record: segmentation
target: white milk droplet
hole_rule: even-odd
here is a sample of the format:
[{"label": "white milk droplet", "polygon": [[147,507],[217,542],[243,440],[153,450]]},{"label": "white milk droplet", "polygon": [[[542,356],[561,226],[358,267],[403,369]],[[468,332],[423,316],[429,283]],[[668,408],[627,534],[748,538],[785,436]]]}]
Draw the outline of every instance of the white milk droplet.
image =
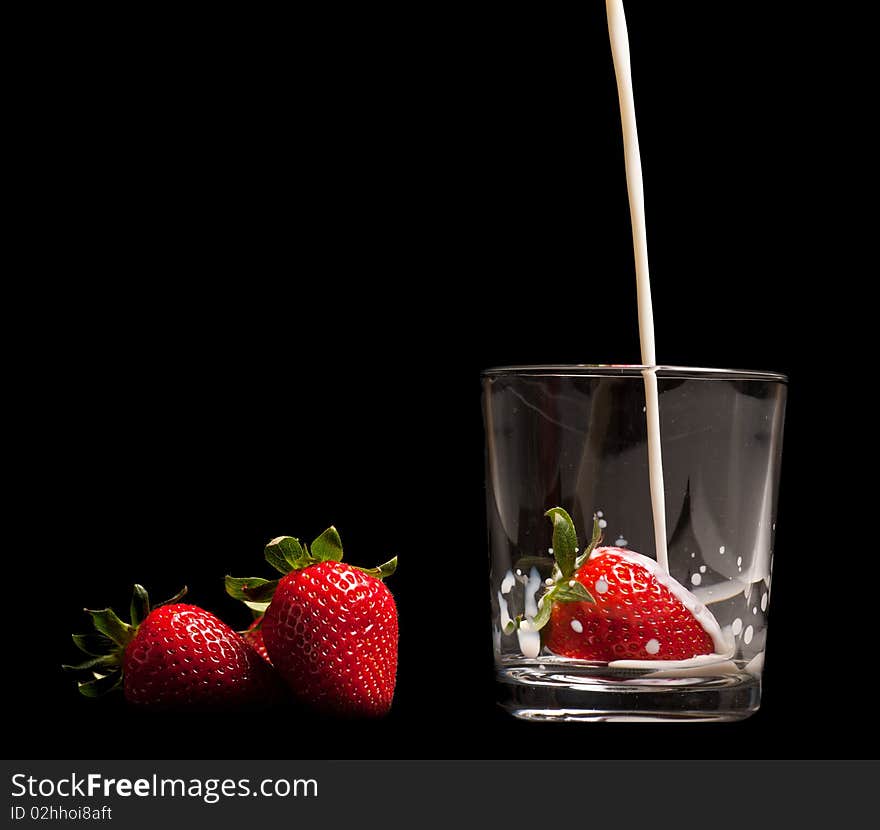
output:
[{"label": "white milk droplet", "polygon": [[574,619],[570,623],[571,628],[577,633],[583,633],[583,626],[579,620]]},{"label": "white milk droplet", "polygon": [[523,655],[528,658],[536,658],[540,652],[541,647],[540,632],[534,631],[525,631],[521,628],[516,631],[520,649]]},{"label": "white milk droplet", "polygon": [[516,569],[516,575],[518,576],[522,576],[522,572],[520,569]]},{"label": "white milk droplet", "polygon": [[660,652],[660,642],[656,639],[651,639],[645,644],[645,649],[648,654],[654,655]]},{"label": "white milk droplet", "polygon": [[501,594],[508,594],[515,584],[515,578],[512,571],[508,570],[503,579],[501,585]]},{"label": "white milk droplet", "polygon": [[754,606],[752,610],[753,615],[757,615],[757,606]]},{"label": "white milk droplet", "polygon": [[708,566],[702,565],[699,569],[700,573],[706,573],[707,567]]},{"label": "white milk droplet", "polygon": [[740,555],[737,559],[737,567],[741,567],[742,563],[742,558]]},{"label": "white milk droplet", "polygon": [[743,637],[745,643],[748,644],[752,641],[754,633],[753,627],[750,624],[745,630]]},{"label": "white milk droplet", "polygon": [[761,610],[766,612],[768,601],[768,593],[764,592],[762,596],[761,601]]},{"label": "white milk droplet", "polygon": [[620,536],[615,542],[615,546],[620,547],[624,547],[628,546],[628,541],[624,537]]},{"label": "white milk droplet", "polygon": [[609,587],[608,584],[604,579],[600,578],[595,582],[594,587],[597,593],[602,594],[606,593]]},{"label": "white milk droplet", "polygon": [[743,624],[742,620],[739,618],[737,618],[733,621],[731,629],[733,634],[737,636],[742,632]]},{"label": "white milk droplet", "polygon": [[544,583],[546,587],[552,587],[553,583],[553,579],[549,578],[545,579]]},{"label": "white milk droplet", "polygon": [[696,573],[691,576],[691,583],[695,586],[699,586],[701,582],[701,575],[698,573]]},{"label": "white milk droplet", "polygon": [[520,649],[526,658],[536,658],[541,650],[541,642],[540,633],[534,629],[531,621],[538,612],[538,607],[536,596],[542,584],[540,575],[536,568],[532,567],[529,573],[528,579],[524,589],[525,599],[525,613],[526,619],[522,620],[516,633]]},{"label": "white milk droplet", "polygon": [[693,552],[690,554],[691,558],[695,558],[696,555],[695,552]]},{"label": "white milk droplet", "polygon": [[726,547],[722,545],[722,546],[719,547],[719,554],[724,555],[726,550]]},{"label": "white milk droplet", "polygon": [[603,511],[600,510],[596,512],[596,516],[601,519],[604,515]]},{"label": "white milk droplet", "polygon": [[744,667],[745,671],[755,676],[760,676],[763,669],[764,661],[764,652],[761,651],[750,661]]},{"label": "white milk droplet", "polygon": [[501,593],[502,592],[498,592],[498,599],[500,610],[500,625],[502,630],[506,628],[508,624],[512,621],[509,615],[508,603]]},{"label": "white milk droplet", "polygon": [[548,552],[551,556],[552,555],[554,554],[554,549],[551,547],[552,548],[548,548]]},{"label": "white milk droplet", "polygon": [[535,567],[531,567],[529,577],[525,589],[525,613],[527,617],[534,617],[538,612],[536,600],[537,591],[541,588],[542,582],[539,573]]},{"label": "white milk droplet", "polygon": [[598,522],[598,526],[603,529],[607,527],[607,521],[604,519],[599,519]]}]

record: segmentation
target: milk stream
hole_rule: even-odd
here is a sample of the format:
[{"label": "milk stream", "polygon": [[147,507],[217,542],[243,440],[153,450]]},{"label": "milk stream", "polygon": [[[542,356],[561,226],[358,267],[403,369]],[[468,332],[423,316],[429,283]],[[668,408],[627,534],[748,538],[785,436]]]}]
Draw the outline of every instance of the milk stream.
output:
[{"label": "milk stream", "polygon": [[[649,654],[657,656],[650,660],[615,660],[608,663],[609,668],[649,671],[652,678],[677,678],[735,673],[739,670],[732,659],[736,651],[735,638],[743,626],[722,628],[706,605],[735,595],[747,588],[743,580],[734,580],[730,589],[713,586],[712,590],[699,589],[696,596],[669,575],[665,501],[660,432],[658,380],[644,210],[644,197],[631,76],[628,37],[622,0],[606,0],[609,34],[620,104],[626,175],[633,239],[636,276],[640,342],[645,390],[650,491],[657,561],[620,547],[611,548],[620,556],[647,571],[687,608],[713,642],[713,653],[699,655],[683,660],[666,660],[660,655],[657,640],[649,641],[645,648]],[[542,584],[537,570],[533,566],[528,575],[507,571],[498,594],[501,631],[512,621],[506,597],[518,581],[524,588],[524,618],[516,632],[521,652],[525,657],[536,658],[541,652],[540,632],[534,631],[532,624],[539,607],[537,596]],[[762,651],[745,668],[758,675],[764,662]],[[590,555],[595,558],[609,548],[599,548]],[[750,642],[752,633],[744,633],[744,642]],[[627,541],[621,537],[618,542],[625,545]],[[572,622],[573,631],[580,632]]]},{"label": "milk stream", "polygon": [[647,367],[642,373],[645,382],[649,479],[657,560],[664,572],[669,573],[667,543],[665,500],[660,433],[659,406],[653,315],[649,275],[642,175],[632,85],[628,37],[622,0],[605,0],[610,40],[620,105],[626,176],[634,248],[640,341],[642,364]]}]

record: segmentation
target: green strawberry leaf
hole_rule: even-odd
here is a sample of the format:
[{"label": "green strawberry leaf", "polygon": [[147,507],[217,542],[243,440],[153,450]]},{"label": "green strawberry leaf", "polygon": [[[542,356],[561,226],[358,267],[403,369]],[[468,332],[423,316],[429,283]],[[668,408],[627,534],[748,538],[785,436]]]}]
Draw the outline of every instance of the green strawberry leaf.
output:
[{"label": "green strawberry leaf", "polygon": [[340,537],[335,527],[331,526],[312,542],[311,547],[311,557],[317,561],[341,561],[343,557],[343,550]]},{"label": "green strawberry leaf", "polygon": [[86,654],[95,657],[100,657],[106,655],[112,648],[114,644],[110,639],[103,635],[98,633],[89,633],[87,634],[73,634],[72,639],[77,648]]},{"label": "green strawberry leaf", "polygon": [[352,566],[366,574],[375,578],[382,579],[393,574],[396,570],[398,562],[398,557],[396,556],[390,560],[374,568],[365,568],[356,566]]},{"label": "green strawberry leaf", "polygon": [[244,600],[244,604],[252,611],[255,617],[262,616],[270,605],[270,602],[256,602],[248,600]]},{"label": "green strawberry leaf", "polygon": [[105,655],[103,656],[94,657],[79,664],[73,665],[64,664],[61,668],[68,672],[80,672],[87,671],[113,669],[118,668],[119,662],[117,655]]},{"label": "green strawberry leaf", "polygon": [[576,569],[580,567],[589,557],[595,548],[602,540],[602,533],[598,521],[598,517],[594,515],[593,522],[592,536],[590,542],[586,548],[577,558],[575,565]]},{"label": "green strawberry leaf", "polygon": [[271,543],[264,548],[264,553],[265,559],[274,569],[283,574],[287,574],[290,570],[289,565],[278,547],[273,543]]},{"label": "green strawberry leaf", "polygon": [[148,593],[144,587],[135,583],[130,608],[130,617],[132,625],[137,626],[143,621],[150,612],[150,605]]},{"label": "green strawberry leaf", "polygon": [[111,608],[93,611],[88,609],[83,609],[90,615],[97,630],[108,637],[117,645],[123,647],[129,642],[134,635],[135,630],[133,626],[127,624],[120,620]]},{"label": "green strawberry leaf", "polygon": [[79,692],[86,697],[92,698],[99,697],[122,686],[122,671],[115,671],[106,675],[97,677],[91,681],[78,683]]},{"label": "green strawberry leaf", "polygon": [[271,602],[272,599],[278,586],[278,580],[274,580],[261,585],[248,588],[242,588],[242,592],[250,601],[257,602]]},{"label": "green strawberry leaf", "polygon": [[249,578],[237,578],[227,575],[225,579],[225,586],[227,594],[235,599],[247,602],[264,602],[268,605],[277,587],[279,580],[269,580],[257,577]]},{"label": "green strawberry leaf", "polygon": [[591,552],[597,546],[602,539],[602,531],[599,522],[598,516],[594,514],[593,521],[593,526],[591,540],[586,551]]},{"label": "green strawberry leaf", "polygon": [[519,615],[505,625],[503,630],[504,634],[510,634],[519,629],[538,631],[544,628],[550,619],[554,602],[588,602],[595,603],[594,599],[583,585],[575,581],[573,586],[568,583],[557,583],[540,600],[537,614],[531,619]]},{"label": "green strawberry leaf", "polygon": [[506,635],[512,634],[519,628],[523,618],[522,615],[518,615],[513,619],[509,620],[503,628],[503,633]]},{"label": "green strawberry leaf", "polygon": [[518,629],[539,631],[546,625],[550,618],[552,607],[552,601],[548,601],[547,596],[544,596],[543,602],[540,606],[536,615],[530,619],[521,614],[517,616],[506,624],[503,629],[503,633],[508,635],[514,632]]},{"label": "green strawberry leaf", "polygon": [[587,602],[595,604],[595,600],[583,584],[573,579],[566,583],[559,583],[555,585],[551,592],[552,596],[552,601],[557,602],[569,603],[576,602]]},{"label": "green strawberry leaf", "polygon": [[538,612],[530,623],[534,630],[540,631],[549,621],[551,614],[553,602],[549,595],[552,591],[543,597],[538,609]]},{"label": "green strawberry leaf", "polygon": [[287,574],[292,570],[300,569],[312,563],[312,559],[297,538],[289,536],[282,536],[272,539],[264,549],[265,559],[271,566],[283,574]]},{"label": "green strawberry leaf", "polygon": [[156,608],[177,603],[181,599],[187,594],[188,590],[187,586],[184,586],[179,592],[170,598],[159,603],[157,603],[152,607]]},{"label": "green strawberry leaf", "polygon": [[560,507],[553,507],[544,514],[553,521],[553,553],[563,579],[569,579],[574,572],[577,553],[578,542],[574,525],[568,513]]}]

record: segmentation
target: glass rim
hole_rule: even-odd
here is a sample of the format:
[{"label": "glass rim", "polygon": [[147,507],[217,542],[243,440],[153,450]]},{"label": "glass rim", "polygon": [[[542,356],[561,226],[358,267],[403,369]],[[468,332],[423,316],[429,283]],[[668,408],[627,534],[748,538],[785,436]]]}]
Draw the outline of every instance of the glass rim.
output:
[{"label": "glass rim", "polygon": [[641,377],[643,372],[648,369],[654,369],[659,378],[692,379],[744,380],[777,382],[787,384],[789,379],[785,374],[768,371],[664,365],[651,366],[634,364],[538,364],[534,365],[516,365],[492,367],[481,370],[481,377],[490,378],[512,375],[532,376],[587,377]]}]

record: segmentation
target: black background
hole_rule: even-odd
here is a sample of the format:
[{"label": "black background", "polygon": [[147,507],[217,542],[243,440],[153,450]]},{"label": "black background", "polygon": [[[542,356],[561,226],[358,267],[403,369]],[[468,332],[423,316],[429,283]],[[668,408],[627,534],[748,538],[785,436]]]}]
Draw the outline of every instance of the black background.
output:
[{"label": "black background", "polygon": [[[815,40],[825,21],[733,4],[627,4],[644,175],[659,359],[664,363],[776,370],[791,375],[763,708],[745,723],[721,725],[541,725],[516,722],[493,707],[479,372],[492,364],[639,361],[634,275],[615,85],[602,3],[577,11],[403,13],[326,21],[253,19],[147,20],[67,38],[67,20],[51,21],[21,92],[22,192],[17,221],[34,232],[7,320],[28,332],[8,354],[19,426],[7,436],[15,466],[7,567],[18,656],[7,671],[7,704],[28,728],[8,737],[10,757],[641,757],[862,756],[872,741],[848,719],[866,703],[850,655],[877,639],[859,620],[861,565],[841,546],[861,538],[864,518],[850,469],[861,429],[860,388],[845,371],[858,349],[842,254],[831,239],[827,126],[836,117],[827,41]],[[351,562],[370,566],[399,553],[401,569],[389,582],[401,613],[400,665],[395,709],[383,723],[336,724],[288,708],[247,715],[144,715],[115,700],[82,700],[58,665],[76,658],[68,634],[86,626],[82,606],[126,608],[132,581],[144,582],[158,599],[187,583],[190,599],[242,627],[248,616],[223,594],[222,575],[268,575],[261,548],[275,534],[313,537],[332,522],[339,528]]]}]

